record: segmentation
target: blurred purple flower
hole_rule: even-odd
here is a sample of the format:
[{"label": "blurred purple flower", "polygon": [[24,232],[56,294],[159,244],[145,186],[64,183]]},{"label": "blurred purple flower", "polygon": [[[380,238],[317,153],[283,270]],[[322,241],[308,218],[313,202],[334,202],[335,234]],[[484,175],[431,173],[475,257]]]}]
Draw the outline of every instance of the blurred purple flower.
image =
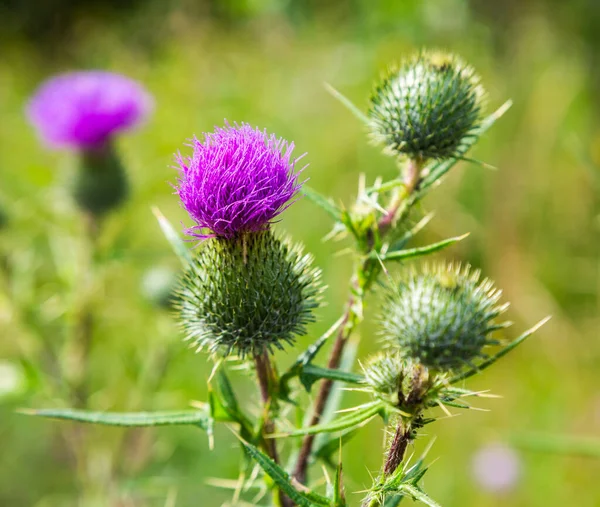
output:
[{"label": "blurred purple flower", "polygon": [[473,473],[477,483],[484,489],[493,492],[506,492],[512,489],[516,484],[519,478],[521,470],[521,463],[518,454],[511,448],[498,444],[494,444],[482,448],[473,456],[472,465]]},{"label": "blurred purple flower", "polygon": [[194,138],[192,142],[193,153],[192,157],[177,156],[180,173],[177,190],[183,206],[197,224],[186,230],[187,234],[199,238],[217,236],[230,238],[239,232],[256,232],[266,229],[276,216],[287,208],[302,185],[298,178],[301,171],[295,171],[295,165],[302,156],[295,159],[290,158],[295,145],[244,123],[215,129],[214,133],[204,134],[204,142]]},{"label": "blurred purple flower", "polygon": [[43,140],[52,147],[61,148],[91,149],[100,148],[117,133],[140,124],[151,111],[153,107],[153,98],[139,83],[122,75],[101,71],[80,71],[58,75],[44,82],[36,92],[27,106],[27,115]]}]

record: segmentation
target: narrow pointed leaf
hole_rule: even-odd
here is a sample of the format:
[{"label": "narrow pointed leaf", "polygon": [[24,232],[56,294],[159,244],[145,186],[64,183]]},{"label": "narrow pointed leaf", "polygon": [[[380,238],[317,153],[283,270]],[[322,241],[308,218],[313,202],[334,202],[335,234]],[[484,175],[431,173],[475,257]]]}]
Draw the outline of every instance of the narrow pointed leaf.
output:
[{"label": "narrow pointed leaf", "polygon": [[191,255],[184,242],[168,220],[164,216],[157,207],[153,207],[152,210],[166,239],[170,244],[175,254],[176,254],[185,268],[191,263]]},{"label": "narrow pointed leaf", "polygon": [[494,363],[499,359],[515,348],[524,341],[547,322],[552,317],[548,316],[539,322],[491,357],[475,367],[467,370],[451,378],[448,382],[452,384],[470,377],[480,372]]},{"label": "narrow pointed leaf", "polygon": [[212,418],[216,421],[223,422],[236,422],[236,419],[233,413],[228,410],[223,401],[219,392],[215,390],[214,386],[208,384],[208,399],[210,410],[210,414]]},{"label": "narrow pointed leaf", "polygon": [[458,150],[457,157],[438,161],[428,168],[427,174],[420,183],[419,188],[418,196],[422,196],[424,192],[449,171],[469,150],[480,138],[512,105],[512,101],[509,100],[484,120],[479,128],[470,136],[463,140]]},{"label": "narrow pointed leaf", "polygon": [[[340,382],[335,382],[335,380],[331,388],[331,393],[321,417],[321,423],[331,422],[337,415],[337,412],[340,408],[345,391],[342,387]],[[345,346],[338,369],[345,371],[351,370],[354,364],[358,350],[359,340],[355,338],[349,341]],[[316,441],[318,445],[322,442],[321,438],[317,437]],[[363,310],[355,309],[357,313]]]},{"label": "narrow pointed leaf", "polygon": [[49,418],[67,420],[76,422],[97,424],[113,426],[134,427],[140,427],[174,425],[193,425],[198,426],[204,429],[208,428],[210,424],[210,416],[206,410],[188,410],[178,411],[144,412],[121,413],[113,412],[95,412],[83,410],[71,409],[41,409],[37,410],[23,410],[22,413]]},{"label": "narrow pointed leaf", "polygon": [[340,436],[330,437],[324,441],[321,446],[314,451],[314,456],[328,464],[334,466],[332,459],[333,453],[337,451],[341,445],[342,447],[358,433],[359,428],[354,428],[344,433]]},{"label": "narrow pointed leaf", "polygon": [[418,501],[430,507],[442,507],[425,493],[417,487],[407,484],[403,484],[400,489],[407,495],[411,496],[413,499]]},{"label": "narrow pointed leaf", "polygon": [[296,504],[300,507],[309,507],[320,506],[329,507],[330,503],[328,499],[310,491],[299,491],[292,483],[292,479],[288,473],[265,454],[253,445],[241,439],[241,442],[246,452],[274,482],[279,488],[286,495]]},{"label": "narrow pointed leaf", "polygon": [[215,372],[215,382],[216,390],[219,394],[220,402],[223,407],[234,420],[243,426],[247,430],[251,428],[252,424],[249,419],[244,413],[239,404],[223,365]]},{"label": "narrow pointed leaf", "polygon": [[325,424],[321,424],[295,430],[291,432],[272,436],[277,437],[300,436],[311,434],[328,433],[342,431],[346,429],[353,428],[366,424],[370,419],[383,412],[385,408],[384,402],[374,402]]},{"label": "narrow pointed leaf", "polygon": [[426,225],[430,222],[434,215],[433,213],[430,213],[425,216],[416,224],[401,237],[393,243],[391,245],[389,250],[390,252],[400,250],[404,248]]},{"label": "narrow pointed leaf", "polygon": [[368,195],[375,193],[379,193],[389,191],[394,189],[405,185],[404,179],[400,178],[395,178],[397,179],[390,180],[381,184],[372,186],[365,189],[365,193]]},{"label": "narrow pointed leaf", "polygon": [[333,491],[333,498],[332,502],[331,507],[345,507],[346,505],[343,484],[343,469],[341,459],[341,452],[340,454],[340,458],[336,469],[336,473],[334,478]]},{"label": "narrow pointed leaf", "polygon": [[289,383],[291,379],[299,375],[303,367],[311,363],[311,362],[326,342],[339,328],[343,324],[345,320],[344,316],[342,316],[320,337],[313,344],[308,347],[306,351],[299,355],[295,362],[290,367],[286,372],[281,375],[279,385],[279,392],[283,399],[289,400],[289,391],[290,393]]},{"label": "narrow pointed leaf", "polygon": [[317,381],[321,379],[326,379],[348,383],[357,384],[361,383],[365,380],[362,375],[354,373],[342,371],[338,369],[334,369],[324,368],[308,364],[301,369],[300,380],[307,391],[310,392],[312,385]]},{"label": "narrow pointed leaf", "polygon": [[370,122],[369,118],[355,105],[346,97],[332,86],[326,83],[324,85],[327,91],[343,105],[355,116],[362,122],[367,126]]},{"label": "narrow pointed leaf", "polygon": [[[399,261],[431,254],[435,253],[466,238],[469,234],[468,233],[463,235],[446,239],[436,243],[422,247],[388,252],[384,255],[380,255],[381,260],[386,261]],[[376,251],[369,257],[376,258]]]},{"label": "narrow pointed leaf", "polygon": [[330,215],[334,220],[339,221],[341,217],[341,212],[340,208],[333,203],[331,199],[327,198],[315,190],[305,184],[304,184],[301,191],[307,198],[320,207]]},{"label": "narrow pointed leaf", "polygon": [[383,507],[397,507],[400,503],[404,497],[403,495],[389,495],[386,499],[384,503]]}]

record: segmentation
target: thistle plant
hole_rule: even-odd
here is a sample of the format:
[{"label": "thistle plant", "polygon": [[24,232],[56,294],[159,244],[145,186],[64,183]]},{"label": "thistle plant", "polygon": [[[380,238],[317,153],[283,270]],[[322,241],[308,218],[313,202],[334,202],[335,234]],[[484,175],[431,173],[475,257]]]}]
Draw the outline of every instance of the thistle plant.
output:
[{"label": "thistle plant", "polygon": [[[16,211],[5,226],[11,230],[12,240],[0,254],[0,296],[8,302],[15,328],[26,329],[20,362],[32,366],[44,387],[36,395],[64,400],[64,404],[84,409],[89,406],[88,399],[96,389],[91,374],[98,344],[99,316],[105,284],[116,250],[111,238],[104,237],[104,223],[126,200],[128,193],[126,166],[118,151],[119,138],[145,122],[152,111],[153,98],[141,84],[123,75],[95,70],[71,72],[49,78],[36,90],[26,106],[25,112],[44,148],[65,152],[65,159],[74,163],[65,174],[57,174],[57,181],[67,180],[66,191],[58,190],[59,199],[40,199],[38,194],[32,200],[50,201],[43,207],[30,205],[28,213],[44,213],[43,230],[32,236],[29,229],[25,245],[19,244],[19,232],[26,217]],[[88,427],[73,430],[64,426],[55,436],[57,441],[53,445],[65,448],[66,463],[78,486],[76,495],[79,503],[91,502],[96,490],[119,482],[112,471],[101,479],[91,471],[96,457]],[[50,319],[44,317],[42,308],[48,295],[43,287],[53,286],[52,298],[56,301],[56,314]],[[161,376],[157,373],[148,379],[150,385]],[[118,453],[106,453],[109,463]],[[140,378],[139,369],[133,368],[132,373]],[[123,449],[134,446],[124,442]],[[166,351],[155,354],[166,356]]]},{"label": "thistle plant", "polygon": [[[428,469],[424,456],[415,461],[408,458],[410,445],[443,412],[470,408],[469,401],[485,395],[462,387],[466,379],[485,370],[529,337],[542,322],[510,342],[502,334],[509,324],[501,319],[508,305],[501,301],[501,292],[477,270],[455,263],[440,262],[407,266],[403,263],[438,252],[465,238],[466,234],[423,246],[412,245],[432,215],[421,216],[423,199],[457,163],[506,110],[510,102],[485,117],[485,93],[474,70],[455,55],[424,51],[400,64],[376,85],[366,114],[332,88],[332,93],[364,123],[371,137],[398,161],[398,177],[386,182],[377,176],[369,187],[362,175],[356,200],[348,205],[337,203],[307,186],[292,144],[247,124],[228,124],[191,141],[191,152],[175,156],[179,177],[174,186],[181,203],[193,223],[183,230],[193,244],[186,243],[162,214],[156,211],[161,228],[183,265],[174,300],[175,316],[192,348],[207,355],[214,363],[207,402],[188,410],[135,413],[100,413],[83,410],[40,409],[30,413],[47,417],[118,426],[194,425],[207,432],[212,443],[215,423],[230,425],[239,439],[244,458],[232,499],[258,505],[343,507],[351,504],[344,486],[343,468],[336,451],[373,418],[382,417],[391,436],[382,452],[382,465],[361,503],[366,507],[394,507],[406,496],[431,507],[440,505],[423,490],[422,479]],[[355,261],[349,284],[349,296],[341,316],[284,370],[278,365],[277,354],[290,354],[297,337],[307,334],[322,296],[319,271],[300,246],[272,227],[286,208],[303,196],[321,208],[334,222],[330,237],[351,242]],[[344,358],[366,311],[364,300],[379,290],[384,298],[378,315],[379,351],[354,368]],[[253,368],[261,407],[252,412],[253,403],[242,403],[228,374],[232,364]],[[338,413],[340,385],[360,391],[365,403]],[[335,470],[321,481],[319,462]],[[316,356],[329,347],[329,358],[319,365]],[[314,391],[314,403],[308,406],[302,391]],[[292,420],[287,417],[291,408],[301,415]],[[259,496],[248,494],[257,488]]]}]

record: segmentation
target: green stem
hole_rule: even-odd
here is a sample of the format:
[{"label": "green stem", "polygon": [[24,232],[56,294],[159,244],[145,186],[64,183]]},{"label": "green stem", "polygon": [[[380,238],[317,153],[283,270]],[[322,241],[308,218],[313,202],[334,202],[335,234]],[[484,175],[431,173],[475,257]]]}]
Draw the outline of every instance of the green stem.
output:
[{"label": "green stem", "polygon": [[[378,277],[382,269],[379,261],[368,257],[374,251],[375,245],[369,244],[369,251],[362,262],[357,263],[350,284],[350,294],[343,317],[343,322],[337,335],[326,368],[335,369],[339,367],[346,344],[357,326],[362,320],[362,308],[364,296]],[[404,220],[408,214],[410,203],[409,198],[418,186],[423,160],[409,160],[404,177],[405,186],[402,192],[395,192],[388,205],[387,212],[376,224],[380,240],[397,225],[398,221]],[[301,445],[293,475],[301,483],[306,483],[308,466],[315,437],[314,435],[307,435]],[[319,423],[327,405],[332,390],[333,380],[327,379],[322,383],[314,404],[313,413],[309,425],[313,426]]]},{"label": "green stem", "polygon": [[75,408],[84,408],[87,404],[87,399],[89,395],[88,375],[87,371],[93,342],[94,328],[93,303],[93,296],[95,272],[96,243],[100,228],[99,218],[92,214],[84,214],[86,228],[87,258],[83,284],[82,304],[79,310],[74,330],[74,340],[77,351],[77,373],[72,390],[72,395]]},{"label": "green stem", "polygon": [[[272,396],[273,376],[273,372],[267,350],[262,353],[254,357],[258,382],[264,411],[263,437],[262,440],[267,454],[277,465],[281,464],[277,448],[276,439],[272,438],[263,438],[270,434],[276,433],[275,423],[272,418],[272,412],[274,400]],[[279,489],[275,499],[281,507],[293,507],[293,502]]]}]

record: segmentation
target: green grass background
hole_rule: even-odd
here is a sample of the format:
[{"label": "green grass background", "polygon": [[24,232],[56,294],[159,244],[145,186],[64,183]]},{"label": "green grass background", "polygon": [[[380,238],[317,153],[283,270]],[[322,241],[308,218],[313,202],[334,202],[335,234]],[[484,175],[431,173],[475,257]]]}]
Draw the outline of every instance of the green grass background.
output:
[{"label": "green grass background", "polygon": [[[438,436],[430,456],[437,459],[425,481],[427,491],[445,507],[596,507],[600,505],[600,460],[521,450],[522,476],[514,490],[500,495],[483,491],[473,480],[471,458],[479,447],[525,433],[540,432],[600,438],[600,289],[599,230],[600,139],[598,66],[600,15],[594,2],[485,2],[472,0],[312,2],[233,0],[225,2],[158,2],[112,7],[99,2],[76,9],[58,1],[44,8],[5,7],[0,64],[0,203],[10,222],[0,233],[0,248],[15,270],[16,289],[0,298],[0,358],[23,377],[17,388],[0,398],[0,505],[45,507],[79,505],[164,506],[177,495],[176,506],[217,506],[231,496],[205,484],[207,477],[236,478],[238,451],[234,438],[226,428],[217,429],[215,450],[210,451],[203,433],[190,428],[135,432],[100,427],[89,431],[86,445],[93,457],[83,485],[71,469],[60,438],[61,423],[30,418],[14,413],[19,406],[64,406],[64,397],[38,369],[45,364],[45,343],[67,343],[63,368],[69,370],[68,334],[76,317],[82,270],[82,226],[63,187],[74,164],[69,154],[49,152],[40,146],[22,110],[39,81],[54,73],[74,68],[105,68],[140,79],[156,97],[156,111],[145,127],[118,140],[129,171],[133,194],[126,207],[109,218],[101,238],[103,288],[96,293],[97,326],[89,369],[90,407],[99,410],[176,409],[206,398],[207,357],[189,352],[170,316],[154,308],[139,291],[143,274],[154,265],[179,268],[149,209],[156,204],[173,223],[188,222],[169,184],[174,181],[173,152],[188,150],[185,140],[228,121],[248,121],[294,141],[311,166],[305,171],[315,189],[351,204],[359,176],[394,178],[395,162],[370,144],[361,124],[323,89],[327,81],[364,109],[373,82],[387,65],[421,47],[443,47],[459,53],[479,70],[490,95],[490,109],[512,97],[515,105],[470,154],[499,168],[496,172],[460,163],[428,198],[424,206],[437,215],[419,244],[471,231],[470,237],[442,255],[480,266],[504,290],[514,324],[509,337],[550,313],[554,319],[520,348],[468,385],[503,395],[478,404],[490,412],[468,412],[428,427],[426,440]],[[293,352],[276,356],[282,365],[337,318],[346,297],[351,258],[337,254],[346,245],[321,242],[330,227],[327,216],[305,199],[287,211],[280,226],[313,252],[329,287],[318,322]],[[343,449],[348,491],[365,490],[381,462],[382,425],[374,421]],[[360,358],[377,349],[376,331],[368,319],[361,329]],[[256,396],[249,377],[239,374],[235,380],[242,397]],[[367,311],[377,310],[377,298],[369,297]],[[360,494],[348,493],[352,505],[360,504]],[[60,25],[61,9],[74,15]],[[364,401],[355,392],[344,403]],[[130,452],[118,451],[125,439]]]}]

